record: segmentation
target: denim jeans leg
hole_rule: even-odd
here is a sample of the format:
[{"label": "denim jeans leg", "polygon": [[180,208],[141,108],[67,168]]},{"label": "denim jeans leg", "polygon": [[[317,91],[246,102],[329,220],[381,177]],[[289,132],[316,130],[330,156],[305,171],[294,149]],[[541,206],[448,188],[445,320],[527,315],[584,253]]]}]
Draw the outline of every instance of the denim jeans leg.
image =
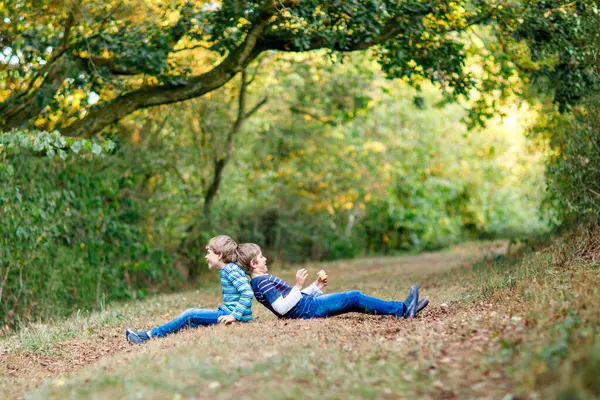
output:
[{"label": "denim jeans leg", "polygon": [[321,296],[313,300],[313,306],[309,318],[320,318],[338,315],[351,312],[356,312],[369,314],[402,316],[405,309],[404,302],[386,301],[365,295],[359,291],[350,291],[347,292]]},{"label": "denim jeans leg", "polygon": [[223,315],[228,315],[224,311],[218,310],[212,310],[193,308],[192,309],[188,309],[172,320],[165,324],[152,329],[151,332],[152,337],[161,337],[178,331],[186,327],[193,327],[214,325],[218,323],[218,318]]}]

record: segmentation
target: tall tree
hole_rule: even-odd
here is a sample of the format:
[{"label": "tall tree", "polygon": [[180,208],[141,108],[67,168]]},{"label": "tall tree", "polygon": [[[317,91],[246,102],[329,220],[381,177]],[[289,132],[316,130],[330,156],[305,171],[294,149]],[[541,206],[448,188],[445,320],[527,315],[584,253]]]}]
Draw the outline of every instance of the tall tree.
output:
[{"label": "tall tree", "polygon": [[[250,64],[262,52],[274,50],[300,52],[323,48],[341,52],[359,51],[374,47],[378,60],[389,77],[407,77],[414,81],[425,79],[438,82],[454,97],[467,94],[474,81],[463,69],[466,54],[457,34],[473,25],[492,20],[502,7],[485,1],[411,0],[400,2],[389,0],[361,0],[295,1],[254,0],[213,2],[189,1],[170,2],[130,0],[114,1],[84,0],[42,0],[34,3],[21,0],[9,0],[0,5],[0,17],[6,22],[2,34],[3,55],[1,65],[3,101],[0,105],[0,130],[31,126],[39,114],[58,108],[61,99],[72,99],[75,91],[100,94],[100,101],[89,97],[75,101],[71,113],[64,113],[56,125],[67,136],[88,137],[137,110],[199,97],[222,86]],[[202,51],[208,67],[199,66],[181,55]]]}]

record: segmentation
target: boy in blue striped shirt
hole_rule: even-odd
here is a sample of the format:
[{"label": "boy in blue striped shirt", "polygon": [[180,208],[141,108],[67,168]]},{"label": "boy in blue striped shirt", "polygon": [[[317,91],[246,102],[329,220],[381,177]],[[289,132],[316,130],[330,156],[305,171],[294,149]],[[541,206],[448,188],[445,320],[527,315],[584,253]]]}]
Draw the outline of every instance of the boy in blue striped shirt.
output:
[{"label": "boy in blue striped shirt", "polygon": [[351,291],[321,296],[322,290],[327,285],[327,274],[320,270],[318,278],[313,284],[302,290],[307,277],[307,272],[304,268],[297,272],[296,283],[293,287],[279,278],[269,274],[266,263],[266,259],[258,245],[251,243],[246,243],[238,246],[238,264],[252,277],[251,283],[256,299],[278,317],[296,319],[323,318],[353,312],[382,315],[392,315],[405,318],[414,318],[417,313],[427,306],[429,302],[427,296],[419,302],[418,297],[418,290],[417,286],[411,286],[408,298],[403,301],[387,301],[365,295],[359,291]]},{"label": "boy in blue striped shirt", "polygon": [[208,264],[209,269],[218,269],[220,274],[223,297],[223,303],[215,310],[193,308],[185,311],[170,322],[147,331],[134,331],[126,328],[126,337],[129,342],[135,344],[140,344],[153,337],[161,337],[178,331],[186,327],[193,327],[213,325],[220,323],[228,324],[236,321],[245,322],[252,320],[251,304],[253,293],[245,273],[236,263],[238,246],[234,240],[228,236],[223,235],[212,238],[205,247],[207,252],[205,258]]}]

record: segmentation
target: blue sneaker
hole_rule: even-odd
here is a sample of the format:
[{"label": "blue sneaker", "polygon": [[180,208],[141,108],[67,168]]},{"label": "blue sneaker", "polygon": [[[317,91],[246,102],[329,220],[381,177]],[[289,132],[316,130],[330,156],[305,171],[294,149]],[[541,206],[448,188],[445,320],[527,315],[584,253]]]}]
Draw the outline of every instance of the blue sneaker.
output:
[{"label": "blue sneaker", "polygon": [[146,341],[150,339],[150,338],[146,332],[142,331],[136,332],[128,328],[126,330],[126,338],[129,343],[134,344],[141,344]]},{"label": "blue sneaker", "polygon": [[418,286],[414,285],[410,287],[410,291],[409,296],[405,299],[404,303],[406,307],[405,311],[403,315],[404,319],[405,318],[409,317],[413,319],[417,311],[418,299]]}]

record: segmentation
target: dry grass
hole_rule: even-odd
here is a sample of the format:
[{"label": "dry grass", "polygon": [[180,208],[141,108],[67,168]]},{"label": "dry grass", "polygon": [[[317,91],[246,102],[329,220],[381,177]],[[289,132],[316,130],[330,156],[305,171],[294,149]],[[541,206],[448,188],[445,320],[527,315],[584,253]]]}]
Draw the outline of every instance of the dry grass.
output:
[{"label": "dry grass", "polygon": [[[421,295],[428,295],[433,302],[415,321],[353,314],[322,320],[298,321],[278,320],[259,304],[254,305],[255,321],[247,324],[192,329],[138,346],[128,346],[124,339],[124,327],[146,328],[162,323],[189,306],[214,306],[218,301],[218,286],[177,296],[159,296],[150,300],[113,307],[105,312],[42,327],[38,331],[71,332],[51,337],[38,346],[27,331],[4,341],[0,361],[0,389],[6,398],[60,398],[314,398],[492,398],[592,398],[600,393],[600,383],[596,389],[600,345],[596,338],[600,324],[598,293],[600,280],[593,233],[582,246],[579,232],[580,252],[569,254],[573,234],[551,247],[509,262],[498,259],[505,247],[504,243],[468,244],[442,252],[416,256],[354,260],[310,267],[313,272],[322,267],[328,270],[331,281],[327,292],[355,289],[387,299],[405,298],[410,283],[421,282]],[[279,271],[282,277],[292,279],[294,270]]]}]

